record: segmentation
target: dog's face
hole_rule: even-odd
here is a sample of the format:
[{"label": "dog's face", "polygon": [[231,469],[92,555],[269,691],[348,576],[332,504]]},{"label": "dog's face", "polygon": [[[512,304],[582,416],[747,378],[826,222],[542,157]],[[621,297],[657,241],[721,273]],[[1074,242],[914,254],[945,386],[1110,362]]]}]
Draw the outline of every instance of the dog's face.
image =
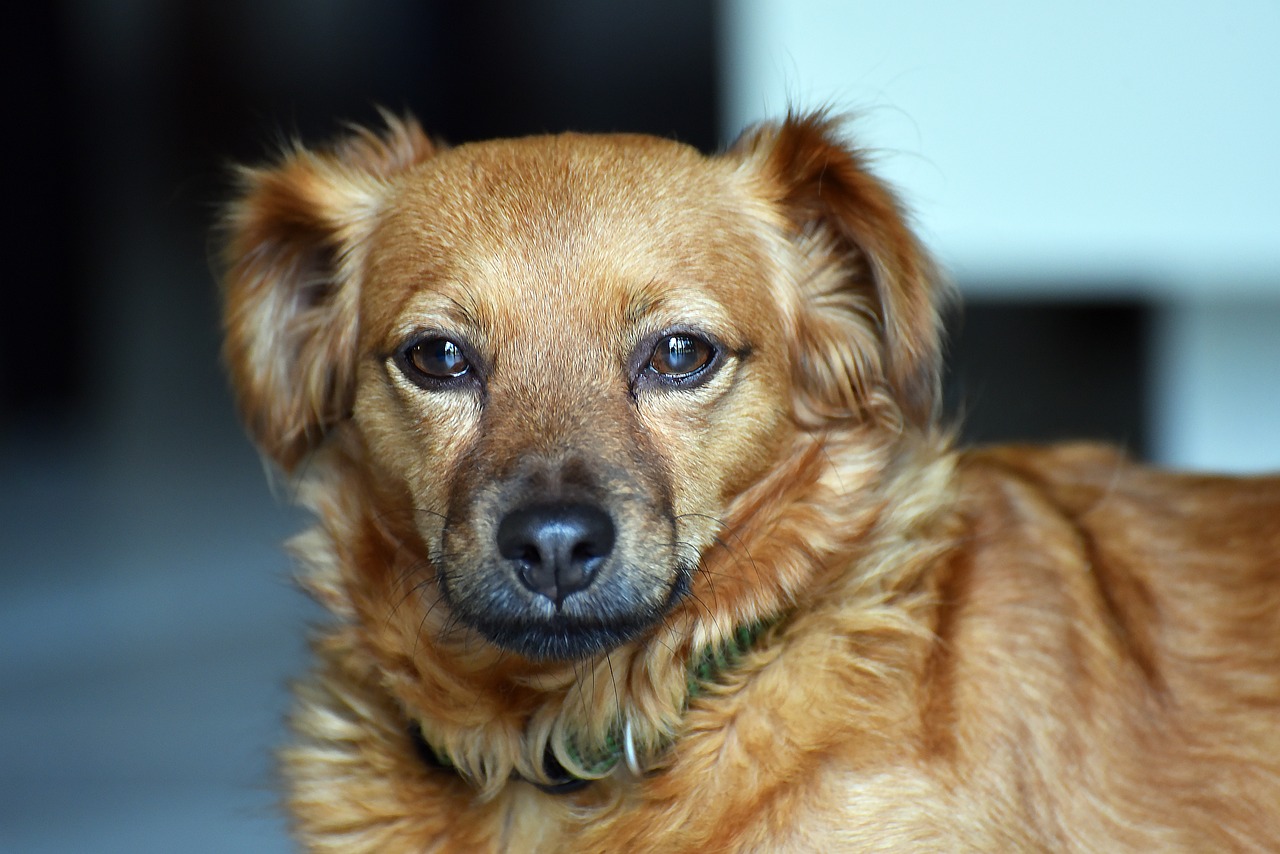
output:
[{"label": "dog's face", "polygon": [[494,643],[533,657],[574,658],[617,645],[656,623],[690,589],[691,573],[732,496],[758,475],[785,425],[787,369],[782,320],[759,237],[741,211],[753,203],[730,168],[708,168],[700,155],[675,143],[641,138],[542,138],[530,141],[484,143],[448,151],[423,163],[393,194],[368,243],[367,280],[360,299],[360,352],[352,417],[372,462],[413,504],[416,528],[437,569],[442,593],[452,611]]},{"label": "dog's face", "polygon": [[439,152],[410,124],[394,123],[387,137],[360,136],[325,156],[298,151],[275,169],[249,173],[245,197],[233,211],[228,290],[228,356],[247,421],[266,450],[289,471],[319,444],[336,443],[370,475],[372,512],[405,527],[426,585],[439,589],[415,604],[425,613],[438,605],[496,646],[535,659],[578,659],[615,647],[650,630],[698,587],[702,558],[728,535],[723,523],[738,497],[767,476],[797,433],[859,423],[887,431],[929,416],[937,342],[926,266],[890,198],[815,121],[759,131],[726,156],[709,158],[676,143],[642,137],[548,137],[477,144]]}]

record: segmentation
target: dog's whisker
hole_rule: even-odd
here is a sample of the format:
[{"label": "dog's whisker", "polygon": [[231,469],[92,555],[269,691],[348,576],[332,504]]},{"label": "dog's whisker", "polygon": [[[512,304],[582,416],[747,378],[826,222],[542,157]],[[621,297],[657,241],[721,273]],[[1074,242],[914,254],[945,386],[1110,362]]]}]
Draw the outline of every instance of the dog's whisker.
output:
[{"label": "dog's whisker", "polygon": [[608,670],[613,691],[615,704],[615,708],[620,715],[623,710],[623,706],[618,688],[617,680],[613,665],[613,659],[611,655],[605,654],[603,657]]},{"label": "dog's whisker", "polygon": [[669,635],[676,636],[677,632],[676,628],[671,624],[669,616],[664,616],[661,621],[657,631],[655,631],[652,640],[661,645],[669,652],[673,654],[676,652],[676,647],[661,636],[664,629]]},{"label": "dog's whisker", "polygon": [[411,659],[417,661],[419,646],[425,633],[427,623],[430,619],[436,605],[443,597],[442,593],[431,606],[424,610],[422,615],[416,632],[414,632]]},{"label": "dog's whisker", "polygon": [[392,593],[398,593],[395,601],[388,613],[386,619],[388,625],[402,606],[429,585],[438,582],[439,574],[430,562],[424,562],[409,564],[404,571],[399,574],[392,586]]},{"label": "dog's whisker", "polygon": [[714,570],[710,568],[695,545],[682,542],[671,543],[673,549],[687,548],[693,555],[693,560],[688,563],[694,573],[707,576],[709,579],[713,577],[732,578],[736,579],[740,577],[727,572]]},{"label": "dog's whisker", "polygon": [[[731,537],[737,541],[737,545],[746,556],[752,567],[758,583],[764,584],[763,576],[755,560],[740,533],[722,520],[710,515],[698,513],[687,513],[681,515],[706,519],[725,529]],[[714,538],[716,543],[720,545],[737,560],[736,550],[723,540],[717,534]]]},{"label": "dog's whisker", "polygon": [[419,515],[427,515],[432,516],[440,520],[446,526],[452,524],[456,524],[456,520],[449,516],[438,511],[430,509],[425,507],[414,505],[412,509],[413,513]]}]

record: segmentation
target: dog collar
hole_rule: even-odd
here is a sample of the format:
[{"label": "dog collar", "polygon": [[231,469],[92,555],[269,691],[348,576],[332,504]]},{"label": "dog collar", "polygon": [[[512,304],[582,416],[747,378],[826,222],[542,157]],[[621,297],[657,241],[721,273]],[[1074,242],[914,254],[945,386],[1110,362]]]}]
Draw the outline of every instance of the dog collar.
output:
[{"label": "dog collar", "polygon": [[[543,769],[550,783],[525,780],[548,794],[563,795],[578,791],[623,763],[636,777],[643,776],[644,770],[639,761],[632,736],[630,721],[619,720],[614,726],[598,750],[585,755],[571,742],[565,745],[566,751],[578,765],[592,775],[588,777],[577,776],[562,766],[549,744],[543,758]],[[739,626],[732,635],[720,644],[708,646],[691,664],[688,671],[685,707],[736,665],[775,621],[768,621]],[[413,748],[422,762],[432,769],[456,772],[456,767],[446,752],[437,749],[428,742],[419,723],[413,720],[408,732]],[[512,779],[525,779],[514,774]],[[670,746],[664,743],[660,750]]]}]

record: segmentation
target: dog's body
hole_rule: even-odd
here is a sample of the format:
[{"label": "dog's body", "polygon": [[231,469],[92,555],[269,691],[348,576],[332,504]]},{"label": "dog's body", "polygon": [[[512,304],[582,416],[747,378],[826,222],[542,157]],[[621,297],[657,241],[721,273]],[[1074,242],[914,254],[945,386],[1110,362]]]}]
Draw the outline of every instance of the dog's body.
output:
[{"label": "dog's body", "polygon": [[1093,446],[954,452],[936,424],[940,287],[893,200],[818,116],[760,128],[719,158],[646,137],[548,137],[438,149],[411,123],[392,120],[384,137],[362,132],[328,153],[291,152],[274,168],[250,171],[229,219],[227,355],[246,420],[262,448],[292,475],[321,525],[295,542],[307,586],[339,619],[316,643],[321,668],[299,691],[298,742],[284,754],[297,833],[312,849],[333,851],[1216,850],[1280,848],[1280,480],[1195,478],[1153,472]]}]

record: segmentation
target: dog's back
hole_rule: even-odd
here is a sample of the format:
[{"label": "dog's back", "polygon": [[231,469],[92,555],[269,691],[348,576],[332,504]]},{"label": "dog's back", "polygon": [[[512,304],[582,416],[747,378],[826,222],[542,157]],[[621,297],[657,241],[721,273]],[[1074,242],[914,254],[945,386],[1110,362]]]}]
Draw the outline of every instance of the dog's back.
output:
[{"label": "dog's back", "polygon": [[987,781],[994,795],[1018,803],[1040,823],[1041,840],[1103,851],[1121,839],[1139,848],[1172,845],[1199,850],[1274,848],[1280,841],[1276,810],[1280,799],[1280,479],[1175,475],[1135,465],[1114,451],[1094,446],[1001,448],[970,452],[962,457],[960,509],[969,520],[969,536],[941,589],[939,662],[930,676],[940,711],[938,749],[964,757],[955,773]]}]

